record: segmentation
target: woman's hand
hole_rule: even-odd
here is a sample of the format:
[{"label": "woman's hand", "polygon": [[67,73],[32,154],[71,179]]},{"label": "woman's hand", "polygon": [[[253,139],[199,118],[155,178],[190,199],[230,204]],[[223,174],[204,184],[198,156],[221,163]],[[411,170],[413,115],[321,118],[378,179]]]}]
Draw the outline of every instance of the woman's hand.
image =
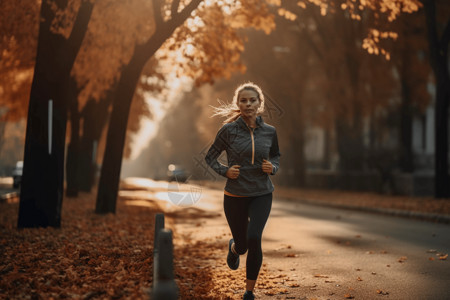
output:
[{"label": "woman's hand", "polygon": [[240,165],[233,165],[228,169],[226,173],[226,177],[230,179],[234,179],[238,178],[239,174],[239,171]]},{"label": "woman's hand", "polygon": [[262,167],[262,171],[268,174],[271,174],[273,170],[273,166],[271,162],[265,159],[263,159]]}]

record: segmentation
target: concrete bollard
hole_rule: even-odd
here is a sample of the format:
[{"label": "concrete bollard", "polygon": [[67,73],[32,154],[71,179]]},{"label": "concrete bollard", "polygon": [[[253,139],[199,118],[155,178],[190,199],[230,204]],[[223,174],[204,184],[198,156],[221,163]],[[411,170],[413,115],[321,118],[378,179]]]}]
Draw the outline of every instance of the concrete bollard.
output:
[{"label": "concrete bollard", "polygon": [[155,217],[155,228],[154,239],[153,260],[153,287],[155,287],[158,279],[158,275],[157,272],[159,263],[158,259],[159,245],[159,235],[161,230],[164,229],[165,223],[164,213],[157,213]]},{"label": "concrete bollard", "polygon": [[154,242],[154,253],[157,252],[158,252],[158,236],[161,229],[164,229],[165,225],[164,213],[157,213],[155,217],[155,223]]},{"label": "concrete bollard", "polygon": [[152,300],[173,300],[178,299],[178,288],[174,279],[173,264],[173,250],[172,231],[167,229],[160,229],[158,236],[158,250],[155,254],[154,259],[154,274],[153,281]]}]

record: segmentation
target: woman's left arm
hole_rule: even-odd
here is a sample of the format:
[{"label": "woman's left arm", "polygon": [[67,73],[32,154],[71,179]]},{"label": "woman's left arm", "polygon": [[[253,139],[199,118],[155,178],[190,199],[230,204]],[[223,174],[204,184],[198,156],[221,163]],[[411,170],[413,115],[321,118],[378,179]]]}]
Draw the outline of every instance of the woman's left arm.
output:
[{"label": "woman's left arm", "polygon": [[269,153],[269,160],[273,167],[272,170],[271,175],[275,175],[279,168],[280,157],[281,155],[279,149],[277,134],[276,130],[273,135],[271,147]]}]

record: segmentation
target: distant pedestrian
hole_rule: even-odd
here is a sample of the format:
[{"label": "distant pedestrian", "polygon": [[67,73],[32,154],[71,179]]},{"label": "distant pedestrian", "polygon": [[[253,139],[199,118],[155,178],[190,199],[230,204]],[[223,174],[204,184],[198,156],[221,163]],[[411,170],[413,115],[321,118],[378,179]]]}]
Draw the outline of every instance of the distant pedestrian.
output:
[{"label": "distant pedestrian", "polygon": [[[226,117],[223,127],[219,130],[215,139],[205,158],[208,165],[217,173],[228,178],[224,190],[224,211],[233,237],[229,242],[228,246],[227,265],[235,271],[239,266],[239,255],[244,255],[248,251],[246,265],[246,290],[242,299],[254,299],[253,291],[262,263],[263,256],[261,247],[262,233],[270,212],[272,204],[272,194],[274,187],[269,177],[278,171],[280,155],[276,130],[273,126],[265,123],[260,115],[264,110],[264,96],[260,88],[253,83],[244,83],[235,90],[232,104],[219,106],[216,110],[216,115]],[[217,159],[224,150],[227,154],[228,166],[223,165]]]}]

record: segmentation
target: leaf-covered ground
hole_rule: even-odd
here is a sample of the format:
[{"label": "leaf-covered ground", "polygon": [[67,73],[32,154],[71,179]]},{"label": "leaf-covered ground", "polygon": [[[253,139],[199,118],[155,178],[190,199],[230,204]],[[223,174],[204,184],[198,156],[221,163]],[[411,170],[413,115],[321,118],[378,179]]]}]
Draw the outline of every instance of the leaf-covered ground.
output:
[{"label": "leaf-covered ground", "polygon": [[61,228],[16,229],[18,208],[18,203],[0,203],[0,299],[60,299],[64,298],[83,299],[105,298],[110,299],[137,299],[146,297],[147,288],[151,286],[154,216],[157,208],[126,205],[124,201],[118,201],[117,214],[100,215],[94,214],[95,200],[91,194],[75,198],[64,199]]},{"label": "leaf-covered ground", "polygon": [[387,195],[364,192],[358,192],[330,190],[297,189],[291,188],[277,187],[276,194],[280,197],[292,199],[298,198],[312,203],[329,204],[335,204],[351,206],[366,207],[380,208],[400,210],[412,212],[418,212],[436,214],[450,215],[450,199],[436,199],[432,197],[415,197],[395,195]]}]

